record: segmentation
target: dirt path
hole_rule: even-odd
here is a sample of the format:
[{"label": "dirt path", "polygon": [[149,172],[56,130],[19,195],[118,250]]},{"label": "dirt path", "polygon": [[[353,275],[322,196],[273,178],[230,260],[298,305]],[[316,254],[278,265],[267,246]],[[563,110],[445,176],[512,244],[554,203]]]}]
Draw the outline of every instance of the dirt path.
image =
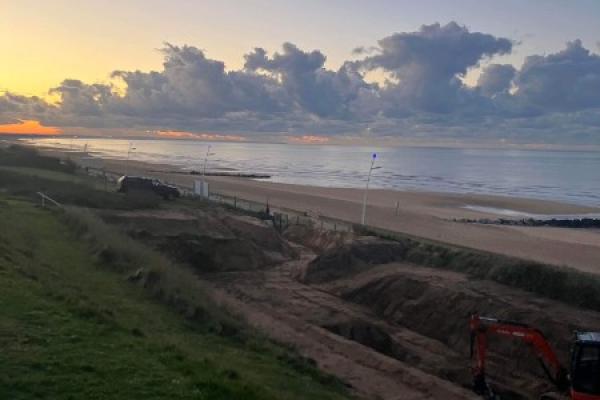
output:
[{"label": "dirt path", "polygon": [[[317,288],[300,283],[294,277],[314,255],[305,251],[301,259],[288,262],[268,271],[221,274],[211,275],[210,280],[216,289],[216,294],[219,301],[243,314],[250,323],[274,339],[295,346],[303,356],[313,358],[321,369],[336,376],[351,386],[359,397],[371,399],[475,399],[471,392],[422,370],[435,369],[440,358],[457,360],[458,356],[438,342],[401,327],[385,323],[372,314],[367,308],[343,301],[338,297]],[[330,331],[334,327],[343,327],[345,323],[365,327],[365,341],[374,332],[385,332],[396,337],[394,341],[404,343],[406,362],[385,355],[353,340],[349,340]],[[411,357],[426,360],[425,367],[413,368],[408,361]]]}]

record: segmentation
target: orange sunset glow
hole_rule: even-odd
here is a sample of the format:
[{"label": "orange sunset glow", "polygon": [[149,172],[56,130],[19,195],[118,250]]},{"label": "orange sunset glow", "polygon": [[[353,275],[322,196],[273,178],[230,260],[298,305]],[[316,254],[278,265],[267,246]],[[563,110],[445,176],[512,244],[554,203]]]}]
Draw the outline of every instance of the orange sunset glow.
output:
[{"label": "orange sunset glow", "polygon": [[157,133],[159,137],[165,138],[176,139],[189,139],[204,140],[227,141],[243,141],[247,140],[244,137],[236,135],[227,135],[212,133],[197,133],[181,131],[158,131]]},{"label": "orange sunset glow", "polygon": [[322,144],[327,143],[329,142],[329,138],[324,136],[310,135],[305,135],[301,136],[292,136],[288,138],[290,142],[294,143],[307,144]]},{"label": "orange sunset glow", "polygon": [[43,126],[39,121],[33,120],[22,120],[18,123],[10,124],[6,124],[0,125],[0,134],[28,135],[54,135],[61,134],[64,132],[59,128],[55,127]]}]

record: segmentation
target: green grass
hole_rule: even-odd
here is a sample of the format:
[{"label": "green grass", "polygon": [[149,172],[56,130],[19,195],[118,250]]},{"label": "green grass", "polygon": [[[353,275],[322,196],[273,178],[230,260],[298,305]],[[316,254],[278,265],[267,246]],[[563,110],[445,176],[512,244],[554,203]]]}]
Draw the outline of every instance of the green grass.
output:
[{"label": "green grass", "polygon": [[32,167],[16,166],[8,166],[0,165],[0,171],[10,172],[31,177],[37,177],[48,180],[52,180],[65,182],[78,183],[84,183],[84,180],[82,176],[76,175],[73,173],[68,173],[59,171],[47,170],[39,168]]},{"label": "green grass", "polygon": [[18,145],[12,145],[6,148],[0,148],[0,165],[4,165],[22,167],[28,167],[42,169],[48,171],[54,171],[68,173],[74,173],[76,170],[76,165],[70,160],[66,160],[62,161],[55,157],[42,155],[35,149],[30,147]]},{"label": "green grass", "polygon": [[32,200],[38,200],[37,192],[42,192],[59,202],[58,203],[100,209],[104,208],[115,209],[125,209],[156,208],[161,206],[161,199],[157,196],[145,193],[138,193],[126,194],[116,193],[114,188],[110,187],[105,190],[100,179],[85,175],[72,174],[59,171],[45,170],[33,167],[17,166],[0,166],[0,192],[20,197],[26,197]]},{"label": "green grass", "polygon": [[345,399],[344,391],[336,380],[319,373],[310,362],[253,334],[227,336],[213,333],[205,322],[183,317],[142,287],[128,282],[120,269],[107,268],[91,238],[74,231],[59,213],[34,207],[30,202],[0,196],[0,350],[0,399],[235,399]]}]

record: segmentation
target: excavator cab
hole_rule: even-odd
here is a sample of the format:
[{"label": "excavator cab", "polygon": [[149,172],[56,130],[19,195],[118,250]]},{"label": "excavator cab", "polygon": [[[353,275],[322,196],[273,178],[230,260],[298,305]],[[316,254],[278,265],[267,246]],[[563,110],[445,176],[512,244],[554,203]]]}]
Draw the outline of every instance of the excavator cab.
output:
[{"label": "excavator cab", "polygon": [[571,398],[574,400],[596,400],[600,399],[600,332],[577,332],[575,335],[575,340],[572,351],[570,376],[571,380]]},{"label": "excavator cab", "polygon": [[571,355],[570,372],[562,365],[553,348],[540,330],[518,322],[482,317],[474,313],[470,320],[471,344],[471,357],[474,362],[472,368],[474,383],[473,388],[476,393],[487,399],[494,399],[498,398],[491,387],[486,383],[486,359],[489,334],[521,341],[531,345],[550,381],[555,384],[557,392],[544,393],[540,399],[563,399],[566,394],[572,400],[600,400],[600,332],[579,332],[575,334]]}]

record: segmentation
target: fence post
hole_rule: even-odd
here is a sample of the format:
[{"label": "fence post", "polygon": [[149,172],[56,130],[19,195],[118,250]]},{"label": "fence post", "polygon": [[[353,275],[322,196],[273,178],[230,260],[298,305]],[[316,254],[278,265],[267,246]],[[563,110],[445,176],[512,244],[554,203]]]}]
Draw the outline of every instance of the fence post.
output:
[{"label": "fence post", "polygon": [[234,209],[238,208],[237,207],[237,198],[238,197],[234,196]]},{"label": "fence post", "polygon": [[395,214],[397,216],[398,216],[399,210],[399,201],[396,201]]}]

